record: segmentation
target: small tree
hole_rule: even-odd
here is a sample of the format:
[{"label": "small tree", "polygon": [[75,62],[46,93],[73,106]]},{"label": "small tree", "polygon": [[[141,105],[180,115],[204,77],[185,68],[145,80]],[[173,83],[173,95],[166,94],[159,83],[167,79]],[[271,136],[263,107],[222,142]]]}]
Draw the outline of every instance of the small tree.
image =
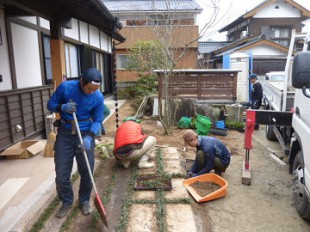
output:
[{"label": "small tree", "polygon": [[156,1],[153,0],[153,4],[154,8],[151,16],[145,15],[146,21],[150,20],[153,26],[153,32],[156,38],[152,41],[140,41],[134,45],[130,52],[129,64],[128,69],[137,71],[139,78],[147,76],[145,74],[152,75],[152,70],[159,69],[163,70],[162,75],[162,94],[160,94],[159,103],[159,118],[167,134],[171,132],[170,128],[173,124],[174,119],[172,110],[170,106],[169,86],[173,85],[171,77],[172,72],[180,61],[186,54],[193,43],[195,43],[206,34],[207,31],[217,23],[217,18],[219,11],[219,0],[208,0],[209,6],[212,12],[209,16],[209,19],[196,38],[191,37],[187,40],[185,39],[190,32],[182,34],[183,40],[187,41],[183,44],[180,44],[180,36],[179,38],[175,36],[175,31],[185,23],[187,26],[186,21],[192,20],[191,16],[186,14],[174,13],[171,9],[171,4],[179,4],[175,1],[165,0],[166,10],[156,10]]},{"label": "small tree", "polygon": [[164,67],[165,63],[163,63],[165,56],[164,52],[160,46],[156,41],[150,41],[137,41],[130,50],[128,58],[127,69],[133,71],[137,72],[138,80],[133,88],[134,96],[137,97],[143,97],[157,92],[158,83],[157,80],[157,75],[152,72],[155,69],[159,69]]}]

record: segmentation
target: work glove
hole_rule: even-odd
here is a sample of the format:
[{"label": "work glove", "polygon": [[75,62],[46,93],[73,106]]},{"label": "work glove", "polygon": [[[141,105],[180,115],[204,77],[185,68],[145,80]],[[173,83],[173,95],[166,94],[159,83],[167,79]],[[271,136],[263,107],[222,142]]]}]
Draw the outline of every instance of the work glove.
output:
[{"label": "work glove", "polygon": [[93,138],[90,136],[88,135],[84,137],[83,142],[83,143],[85,150],[90,150],[91,149],[91,145]]},{"label": "work glove", "polygon": [[72,102],[70,102],[66,104],[62,104],[61,106],[61,110],[64,112],[71,114],[74,112],[76,112],[76,108],[77,104],[76,103],[71,101]]},{"label": "work glove", "polygon": [[195,175],[192,171],[188,171],[186,177],[187,178],[191,178],[195,176]]}]

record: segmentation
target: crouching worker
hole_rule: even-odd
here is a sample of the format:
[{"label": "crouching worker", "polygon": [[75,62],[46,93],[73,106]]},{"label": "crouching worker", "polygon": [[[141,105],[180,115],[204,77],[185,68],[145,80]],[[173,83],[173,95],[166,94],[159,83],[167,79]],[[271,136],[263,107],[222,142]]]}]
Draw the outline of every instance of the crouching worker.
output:
[{"label": "crouching worker", "polygon": [[148,162],[151,154],[155,147],[156,143],[156,139],[155,137],[144,134],[141,126],[139,123],[132,121],[128,121],[121,124],[118,128],[116,132],[114,147],[114,154],[117,160],[121,163],[124,168],[128,168],[131,161],[139,159],[138,168],[142,169],[145,168],[154,168],[154,162]]},{"label": "crouching worker", "polygon": [[230,152],[222,142],[216,138],[208,136],[200,136],[196,134],[193,130],[187,130],[183,136],[184,142],[188,145],[192,147],[197,147],[196,153],[196,157],[193,165],[191,169],[187,174],[187,178],[189,178],[197,176],[208,173],[214,169],[216,174],[221,175],[226,169],[230,163]]}]

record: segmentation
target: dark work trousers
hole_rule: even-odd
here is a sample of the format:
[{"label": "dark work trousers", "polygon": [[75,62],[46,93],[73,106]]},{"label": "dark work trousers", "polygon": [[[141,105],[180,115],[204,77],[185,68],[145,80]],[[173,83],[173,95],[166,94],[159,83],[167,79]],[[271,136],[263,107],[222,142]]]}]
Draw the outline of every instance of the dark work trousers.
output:
[{"label": "dark work trousers", "polygon": [[[65,204],[72,204],[74,200],[74,196],[71,181],[71,175],[74,159],[75,158],[77,163],[78,171],[81,177],[80,181],[79,192],[78,196],[80,204],[84,202],[89,202],[90,197],[92,189],[92,184],[87,167],[87,165],[83,153],[83,151],[80,147],[80,142],[78,134],[72,135],[71,130],[64,127],[65,126],[59,126],[58,131],[54,148],[55,152],[54,160],[55,166],[56,178],[55,180],[56,184],[56,188],[58,195],[59,199]],[[94,151],[95,143],[94,138],[92,144],[90,151],[87,151],[87,155],[90,165],[93,174],[94,164]],[[83,137],[86,133],[81,132]]]}]

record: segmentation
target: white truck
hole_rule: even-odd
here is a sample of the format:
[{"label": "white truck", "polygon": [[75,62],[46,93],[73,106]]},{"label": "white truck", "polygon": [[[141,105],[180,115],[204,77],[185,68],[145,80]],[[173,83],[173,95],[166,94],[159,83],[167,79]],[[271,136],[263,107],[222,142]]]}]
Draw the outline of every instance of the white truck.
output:
[{"label": "white truck", "polygon": [[[291,84],[291,71],[290,69],[288,75],[285,71],[281,72],[270,72],[266,74],[262,82],[263,90],[263,102],[266,110],[283,111],[291,111],[294,105],[294,101],[295,91]],[[280,129],[266,124],[266,138],[272,141],[277,140],[276,134],[273,129]],[[288,77],[288,81],[286,86],[285,80],[286,76]],[[283,105],[284,101],[285,97],[286,102],[285,106]],[[285,88],[288,90],[285,92]]]},{"label": "white truck", "polygon": [[296,88],[294,106],[294,110],[292,122],[292,134],[290,146],[289,160],[290,170],[293,174],[293,179],[294,183],[293,187],[294,203],[297,210],[301,217],[310,220],[310,32],[305,41],[304,51],[295,56],[294,61],[292,75],[292,85]]},{"label": "white truck", "polygon": [[[277,138],[288,157],[289,170],[293,175],[293,196],[295,207],[300,216],[304,219],[310,220],[310,33],[306,34],[297,34],[293,31],[291,46],[297,37],[304,39],[304,46],[303,51],[296,54],[291,65],[290,58],[291,55],[289,51],[286,67],[286,72],[284,82],[284,86],[288,86],[287,74],[291,66],[292,66],[291,76],[292,80],[292,85],[295,89],[295,95],[292,111],[288,111],[286,105],[286,99],[284,96],[280,110],[275,110],[270,101],[270,107],[274,110],[248,110],[255,113],[254,119],[256,123],[265,125],[271,129]],[[287,88],[283,88],[283,95],[286,96]],[[292,48],[290,45],[290,50],[292,53]]]},{"label": "white truck", "polygon": [[[285,73],[284,71],[282,72],[272,72],[266,73],[265,78],[264,76],[264,81],[262,81],[263,91],[263,102],[267,110],[268,109],[281,111],[282,106],[283,102],[284,92],[284,87]],[[294,97],[295,93],[293,88],[289,85],[286,97],[287,99],[286,109],[284,110],[290,110],[293,106]]]}]

